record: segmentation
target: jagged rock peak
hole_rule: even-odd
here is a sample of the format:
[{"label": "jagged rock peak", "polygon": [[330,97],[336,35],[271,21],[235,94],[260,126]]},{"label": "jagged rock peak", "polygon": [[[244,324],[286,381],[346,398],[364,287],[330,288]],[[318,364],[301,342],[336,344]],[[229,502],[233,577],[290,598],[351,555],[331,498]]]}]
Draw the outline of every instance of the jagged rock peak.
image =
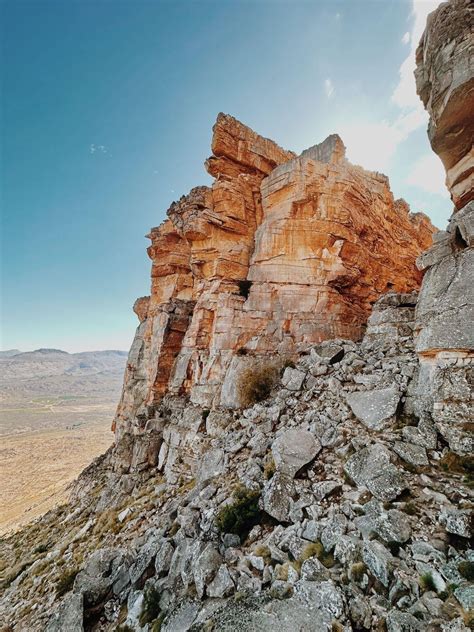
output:
[{"label": "jagged rock peak", "polygon": [[196,187],[169,207],[167,220],[150,232],[148,253],[152,261],[152,287],[148,304],[142,299],[135,309],[141,321],[129,360],[122,399],[118,408],[116,428],[119,435],[134,426],[166,393],[190,395],[191,402],[205,406],[238,406],[237,379],[250,361],[275,354],[290,355],[320,341],[337,337],[360,339],[373,303],[386,291],[410,292],[418,289],[422,277],[415,266],[415,258],[431,244],[434,228],[425,214],[410,214],[406,201],[394,200],[387,177],[351,164],[346,158],[344,144],[336,133],[297,156],[262,137],[229,115],[220,114],[213,128],[212,156],[207,162],[208,171],[216,177],[212,185]]}]

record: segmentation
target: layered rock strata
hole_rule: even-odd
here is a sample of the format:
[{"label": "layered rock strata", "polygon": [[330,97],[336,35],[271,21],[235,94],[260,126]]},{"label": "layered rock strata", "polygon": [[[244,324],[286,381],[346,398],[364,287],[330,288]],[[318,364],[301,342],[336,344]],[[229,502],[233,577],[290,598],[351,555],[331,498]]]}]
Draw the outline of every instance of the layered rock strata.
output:
[{"label": "layered rock strata", "polygon": [[431,417],[453,450],[465,455],[474,449],[473,431],[474,427],[473,377],[474,373],[474,216],[474,51],[473,38],[474,8],[470,0],[453,0],[443,4],[429,16],[426,29],[417,51],[417,90],[430,116],[428,133],[433,150],[439,155],[446,169],[446,180],[455,208],[446,230],[436,233],[433,246],[418,258],[417,265],[425,274],[417,310],[417,350],[420,357],[419,414]]},{"label": "layered rock strata", "polygon": [[122,399],[118,408],[115,426],[119,439],[125,431],[140,432],[153,415],[153,408],[165,393],[189,395],[192,402],[206,407],[239,405],[235,385],[239,373],[254,356],[289,355],[317,342],[335,337],[360,339],[373,303],[389,289],[407,293],[418,288],[422,276],[413,263],[422,250],[430,245],[434,228],[424,214],[411,214],[404,200],[394,200],[386,176],[350,164],[345,157],[345,147],[336,134],[298,156],[263,138],[230,116],[220,114],[213,129],[212,154],[205,166],[215,180],[211,187],[197,187],[169,207],[167,221],[150,232],[151,245],[147,251],[152,261],[152,286],[150,299],[141,299],[136,309],[140,322],[130,356]]}]

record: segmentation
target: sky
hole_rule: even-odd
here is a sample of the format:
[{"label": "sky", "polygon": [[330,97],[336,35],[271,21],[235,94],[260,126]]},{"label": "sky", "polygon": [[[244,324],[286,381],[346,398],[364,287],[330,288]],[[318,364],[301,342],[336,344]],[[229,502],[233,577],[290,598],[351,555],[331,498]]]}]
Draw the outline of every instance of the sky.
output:
[{"label": "sky", "polygon": [[444,172],[426,137],[427,117],[415,92],[413,73],[415,51],[428,14],[439,2],[427,0],[215,0],[184,1],[134,0],[3,0],[1,7],[1,158],[0,162],[1,248],[1,348],[27,350],[48,346],[73,351],[129,348],[137,322],[131,308],[135,298],[149,293],[150,261],[146,254],[146,233],[163,220],[170,203],[197,185],[211,183],[202,163],[210,153],[211,129],[219,111],[227,112],[284,147],[298,152],[339,132],[352,162],[388,174],[395,197],[405,197],[413,211],[424,211],[443,229],[453,208],[444,185]]}]

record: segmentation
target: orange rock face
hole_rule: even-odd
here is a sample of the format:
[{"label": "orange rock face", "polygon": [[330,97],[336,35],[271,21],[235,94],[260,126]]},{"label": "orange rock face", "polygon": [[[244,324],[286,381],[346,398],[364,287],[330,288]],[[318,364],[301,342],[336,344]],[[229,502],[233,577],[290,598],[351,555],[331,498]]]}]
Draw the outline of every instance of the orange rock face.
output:
[{"label": "orange rock face", "polygon": [[424,214],[411,214],[404,200],[394,200],[386,176],[351,165],[346,159],[343,141],[335,134],[298,156],[261,137],[232,117],[220,114],[213,129],[212,152],[205,166],[215,180],[211,187],[197,187],[169,208],[167,221],[151,231],[152,289],[149,304],[135,307],[141,321],[131,354],[132,363],[117,416],[118,428],[130,427],[131,418],[137,427],[164,393],[188,394],[193,402],[206,406],[238,406],[235,390],[236,377],[249,358],[256,355],[287,354],[328,338],[360,338],[373,303],[385,291],[409,292],[419,287],[421,277],[415,266],[415,258],[430,245],[434,228]]}]

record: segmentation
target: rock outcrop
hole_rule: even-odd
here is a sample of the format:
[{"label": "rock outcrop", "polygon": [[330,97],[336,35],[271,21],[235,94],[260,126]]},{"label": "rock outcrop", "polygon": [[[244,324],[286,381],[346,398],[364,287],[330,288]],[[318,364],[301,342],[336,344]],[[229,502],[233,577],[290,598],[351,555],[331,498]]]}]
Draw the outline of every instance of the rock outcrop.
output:
[{"label": "rock outcrop", "polygon": [[[206,410],[182,397],[166,395],[155,411],[163,429],[157,464],[129,473],[130,455],[125,449],[110,451],[80,475],[70,504],[53,511],[21,532],[0,541],[1,621],[9,629],[36,632],[113,632],[119,630],[178,632],[210,630],[236,632],[363,630],[467,632],[472,623],[474,554],[468,547],[472,531],[472,477],[468,459],[457,457],[445,447],[431,421],[414,417],[418,363],[413,334],[417,294],[388,293],[376,303],[362,342],[338,340],[319,343],[286,367],[269,398],[243,410]],[[382,401],[383,424],[365,423],[364,408],[353,407],[351,397],[366,398],[368,415],[382,393],[390,393],[389,406]],[[158,449],[137,440],[132,446],[137,463],[144,464]],[[145,301],[135,307],[140,314]]]},{"label": "rock outcrop", "polygon": [[452,0],[443,4],[428,17],[427,26],[416,54],[417,65],[416,76],[418,92],[430,116],[428,133],[433,150],[439,155],[446,169],[446,180],[455,208],[447,229],[436,234],[433,246],[418,259],[418,266],[425,274],[417,310],[417,350],[420,356],[419,415],[430,416],[453,450],[462,454],[470,453],[474,448],[473,430],[474,410],[473,395],[474,357],[474,188],[474,70],[473,39],[474,7],[469,0]]},{"label": "rock outcrop", "polygon": [[197,187],[169,207],[168,220],[150,232],[148,253],[152,261],[152,284],[150,300],[140,299],[135,309],[141,321],[130,355],[123,396],[117,411],[115,426],[118,439],[126,432],[139,432],[154,415],[154,407],[166,393],[189,396],[193,403],[210,408],[220,405],[232,408],[240,405],[236,391],[236,377],[256,356],[290,355],[322,340],[337,338],[360,339],[373,304],[386,290],[407,292],[418,289],[421,277],[414,264],[416,257],[430,245],[434,228],[424,214],[411,214],[404,200],[394,200],[386,176],[350,164],[345,157],[345,147],[336,134],[298,156],[263,138],[230,116],[220,114],[214,127],[212,145],[213,156],[206,161],[206,169],[216,179],[211,187]]}]

